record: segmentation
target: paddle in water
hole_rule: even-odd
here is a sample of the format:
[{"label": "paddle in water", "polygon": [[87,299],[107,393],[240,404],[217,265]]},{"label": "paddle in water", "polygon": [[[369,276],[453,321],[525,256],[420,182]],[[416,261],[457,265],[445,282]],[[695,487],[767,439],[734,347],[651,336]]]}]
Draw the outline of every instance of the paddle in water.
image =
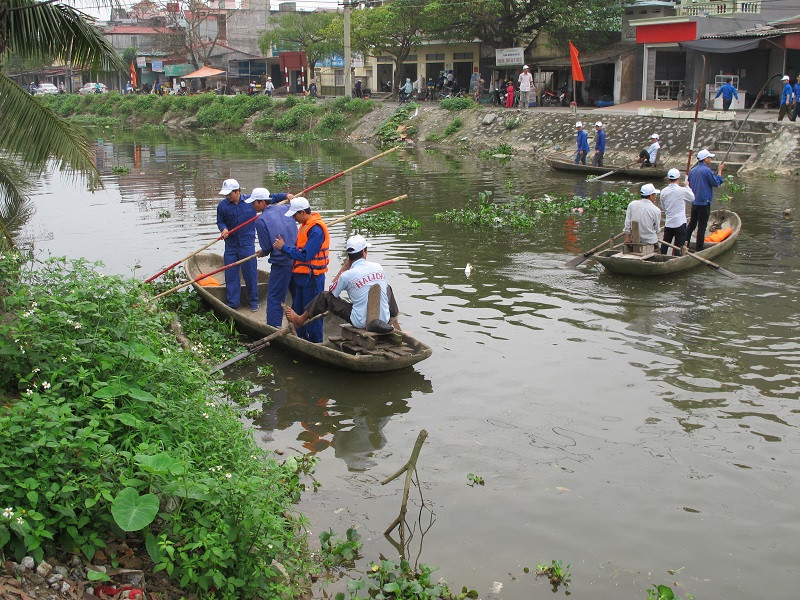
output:
[{"label": "paddle in water", "polygon": [[[719,265],[711,261],[692,252],[688,252],[688,255],[720,273],[734,279],[739,279],[739,276],[725,269]],[[671,243],[661,240],[657,243],[662,244],[682,252],[681,248]]]}]

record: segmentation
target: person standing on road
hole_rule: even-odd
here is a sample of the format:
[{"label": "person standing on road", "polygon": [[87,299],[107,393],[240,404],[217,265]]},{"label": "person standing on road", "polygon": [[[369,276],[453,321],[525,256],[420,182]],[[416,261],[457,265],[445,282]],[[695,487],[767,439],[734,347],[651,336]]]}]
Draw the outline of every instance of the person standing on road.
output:
[{"label": "person standing on road", "polygon": [[660,229],[661,211],[655,204],[656,196],[661,192],[651,184],[645,184],[640,188],[641,198],[630,202],[626,210],[624,229],[626,243],[631,243],[632,222],[638,222],[639,234],[639,243],[645,245],[652,245],[653,251],[658,251],[658,234]]},{"label": "person standing on road", "polygon": [[519,83],[520,99],[520,106],[525,109],[529,108],[531,92],[534,91],[534,99],[535,97],[535,88],[533,85],[533,78],[528,65],[524,65],[523,70],[518,79]]},{"label": "person standing on road", "polygon": [[[289,244],[279,234],[273,242],[273,247],[293,258],[292,278],[290,286],[292,297],[292,308],[296,314],[302,314],[307,306],[324,288],[325,273],[328,271],[330,239],[327,226],[318,212],[312,213],[307,199],[303,197],[295,197],[290,201],[289,210],[285,212],[285,216],[293,217],[300,225],[295,245]],[[297,336],[317,344],[323,340],[323,320],[317,320],[297,330]]]},{"label": "person standing on road", "polygon": [[264,87],[264,92],[267,96],[271,96],[273,93],[275,88],[271,78],[272,77],[268,76]]},{"label": "person standing on road", "polygon": [[698,163],[693,167],[688,176],[689,185],[695,194],[695,198],[693,202],[687,232],[687,242],[691,241],[692,232],[697,229],[696,251],[702,251],[704,244],[704,238],[713,198],[713,188],[719,187],[724,181],[722,174],[724,163],[720,162],[716,176],[710,168],[711,158],[716,157],[706,149],[701,149],[697,155]]},{"label": "person standing on road", "polygon": [[577,151],[574,163],[586,165],[586,158],[590,149],[588,143],[588,137],[586,132],[583,128],[582,122],[578,121],[575,126],[577,130]]},{"label": "person standing on road", "polygon": [[[217,208],[217,225],[225,242],[224,264],[229,265],[255,253],[255,224],[251,223],[232,233],[229,231],[256,216],[256,212],[251,202],[247,202],[249,196],[242,195],[238,181],[234,179],[225,179],[218,195],[224,196]],[[257,312],[259,305],[257,283],[257,265],[255,260],[249,260],[241,265],[225,270],[226,296],[226,304],[233,309],[239,309],[241,297],[240,269],[248,294],[249,305],[252,312]]]},{"label": "person standing on road", "polygon": [[595,123],[596,130],[595,145],[595,153],[592,160],[592,165],[602,167],[604,154],[606,147],[606,134],[603,128],[603,123],[599,121]]},{"label": "person standing on road", "polygon": [[719,89],[715,97],[715,99],[722,95],[723,99],[723,111],[728,111],[732,102],[733,98],[739,99],[736,89],[732,84],[732,79],[728,78],[724,84]]},{"label": "person standing on road", "polygon": [[794,99],[794,110],[791,119],[794,122],[800,114],[800,73],[797,77],[797,82],[793,85]]},{"label": "person standing on road", "polygon": [[788,75],[784,75],[782,78],[783,86],[781,97],[778,119],[781,122],[785,115],[791,118],[792,108],[793,89]]},{"label": "person standing on road", "polygon": [[[663,240],[682,248],[686,240],[687,229],[686,204],[694,201],[695,196],[687,181],[684,181],[683,186],[679,185],[680,172],[677,168],[669,169],[667,176],[670,184],[661,191],[660,198],[661,206],[665,214],[665,219]],[[661,254],[667,254],[669,247],[661,244]],[[676,252],[673,248],[672,255]]]},{"label": "person standing on road", "polygon": [[288,245],[296,246],[297,232],[297,225],[293,217],[286,216],[284,207],[274,205],[287,199],[291,200],[294,196],[290,194],[270,194],[266,188],[254,188],[247,201],[252,201],[255,211],[261,213],[255,224],[256,233],[260,248],[258,252],[259,257],[269,256],[270,270],[266,314],[266,324],[276,328],[281,328],[283,317],[282,303],[285,301],[292,277],[293,259],[288,255],[275,249],[272,242],[280,235]]},{"label": "person standing on road", "polygon": [[513,108],[515,91],[514,87],[513,82],[509,80],[506,85],[506,91],[505,108]]}]

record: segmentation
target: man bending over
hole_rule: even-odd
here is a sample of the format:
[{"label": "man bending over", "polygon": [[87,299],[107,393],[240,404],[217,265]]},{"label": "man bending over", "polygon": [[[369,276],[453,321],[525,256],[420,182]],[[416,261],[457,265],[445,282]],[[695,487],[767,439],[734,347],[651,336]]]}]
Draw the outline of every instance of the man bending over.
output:
[{"label": "man bending over", "polygon": [[[347,240],[346,247],[348,258],[328,291],[321,292],[307,305],[303,314],[299,315],[291,308],[286,308],[287,319],[297,327],[301,327],[311,318],[326,311],[330,311],[358,328],[367,328],[370,324],[366,322],[369,289],[376,284],[380,286],[380,305],[379,320],[395,324],[398,310],[391,288],[387,283],[383,269],[378,263],[366,261],[367,248],[371,246],[362,235],[353,235]],[[338,296],[346,290],[351,302],[347,302]]]}]

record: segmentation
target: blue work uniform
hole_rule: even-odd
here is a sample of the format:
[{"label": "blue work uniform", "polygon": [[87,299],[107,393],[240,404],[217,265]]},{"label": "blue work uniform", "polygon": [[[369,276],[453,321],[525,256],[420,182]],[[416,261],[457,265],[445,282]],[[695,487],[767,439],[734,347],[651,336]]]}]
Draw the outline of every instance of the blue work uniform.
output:
[{"label": "blue work uniform", "polygon": [[[310,274],[293,273],[291,279],[289,290],[292,296],[292,309],[299,315],[304,312],[307,305],[319,294],[324,290],[325,273],[316,275]],[[315,225],[308,231],[307,242],[303,248],[299,249],[293,244],[286,243],[282,248],[282,252],[296,261],[307,263],[316,256],[322,247],[325,237],[322,227]],[[323,319],[319,319],[311,323],[297,329],[297,336],[319,344],[323,339]]]},{"label": "blue work uniform", "polygon": [[785,115],[791,118],[791,107],[793,95],[793,90],[792,85],[788,82],[786,82],[783,87],[781,97],[778,121],[782,120]]},{"label": "blue work uniform", "polygon": [[714,173],[705,163],[699,162],[689,173],[688,177],[689,185],[695,196],[692,205],[690,219],[687,229],[687,240],[691,240],[692,234],[697,227],[697,239],[696,250],[699,251],[703,249],[705,233],[713,199],[713,188],[719,187],[724,181],[723,177]]},{"label": "blue work uniform", "polygon": [[603,160],[604,154],[606,147],[606,135],[605,130],[601,129],[596,133],[595,142],[595,154],[592,160],[592,164],[595,166],[603,166]]},{"label": "blue work uniform", "polygon": [[577,134],[577,151],[575,160],[575,164],[581,163],[585,165],[586,163],[586,156],[590,149],[588,143],[588,137],[586,132],[584,129],[580,129]]},{"label": "blue work uniform", "polygon": [[[241,297],[240,269],[248,294],[248,298],[251,309],[258,309],[257,265],[255,260],[251,260],[225,271],[226,295],[226,304],[235,309],[239,308]],[[245,202],[249,195],[242,194],[237,205],[225,197],[217,206],[217,226],[221,232],[225,229],[231,230],[239,225],[256,216],[256,212],[252,205]],[[247,257],[255,253],[255,224],[251,223],[229,235],[225,240],[224,264],[230,264]]]},{"label": "blue work uniform", "polygon": [[726,82],[719,89],[715,97],[716,98],[721,95],[723,98],[723,110],[726,111],[728,110],[732,101],[734,97],[738,100],[738,94],[735,88],[732,84]]},{"label": "blue work uniform", "polygon": [[790,120],[795,121],[800,113],[800,101],[797,100],[800,99],[800,81],[799,81],[793,85],[794,99],[795,103],[794,106],[794,110]]},{"label": "blue work uniform", "polygon": [[[255,226],[257,236],[260,247],[264,254],[269,257],[268,261],[271,265],[267,298],[266,321],[268,325],[277,328],[281,327],[284,314],[281,305],[285,300],[292,276],[293,259],[285,253],[274,248],[273,242],[279,234],[288,244],[295,245],[297,237],[297,224],[293,217],[284,216],[286,211],[285,206],[267,206],[256,221]],[[286,198],[286,194],[272,194],[269,201],[272,205],[281,202]]]}]

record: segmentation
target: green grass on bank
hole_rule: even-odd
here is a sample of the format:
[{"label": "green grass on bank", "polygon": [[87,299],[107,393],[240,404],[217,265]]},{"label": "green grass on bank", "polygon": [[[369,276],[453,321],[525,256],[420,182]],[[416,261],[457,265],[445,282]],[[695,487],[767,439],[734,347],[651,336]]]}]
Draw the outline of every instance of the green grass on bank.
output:
[{"label": "green grass on bank", "polygon": [[175,120],[189,119],[190,124],[198,128],[228,130],[237,130],[243,127],[246,120],[255,115],[254,128],[260,132],[291,133],[305,133],[314,132],[327,138],[341,132],[357,119],[373,109],[374,103],[370,100],[343,98],[328,101],[292,96],[282,99],[274,99],[264,95],[253,96],[242,95],[224,96],[208,93],[191,96],[121,95],[116,92],[100,95],[50,95],[41,97],[44,103],[61,116],[80,120],[89,117],[120,120],[133,119],[139,124],[146,123],[156,125]]},{"label": "green grass on bank", "polygon": [[[239,419],[235,404],[247,402],[247,384],[227,384],[208,375],[209,367],[239,349],[232,327],[201,311],[193,294],[174,294],[170,306],[184,314],[184,329],[195,347],[185,352],[167,328],[176,315],[161,304],[146,302],[147,285],[132,279],[102,275],[95,264],[54,259],[38,264],[27,263],[9,251],[0,257],[0,556],[17,560],[30,554],[38,561],[55,550],[79,551],[89,558],[115,540],[143,540],[157,572],[163,570],[179,585],[206,598],[293,598],[311,570],[303,519],[292,510],[304,487],[303,477],[313,465],[308,460],[292,457],[280,463],[258,447]],[[290,574],[287,581],[276,562]]]}]

